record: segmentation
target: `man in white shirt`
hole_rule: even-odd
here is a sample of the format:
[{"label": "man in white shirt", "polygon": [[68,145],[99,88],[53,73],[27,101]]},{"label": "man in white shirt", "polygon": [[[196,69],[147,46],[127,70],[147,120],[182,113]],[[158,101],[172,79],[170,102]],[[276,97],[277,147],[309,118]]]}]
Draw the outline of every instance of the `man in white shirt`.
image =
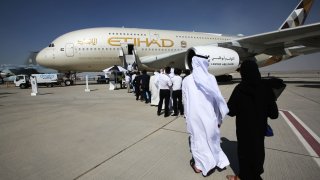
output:
[{"label": "man in white shirt", "polygon": [[132,71],[132,66],[129,62],[127,68],[128,71]]},{"label": "man in white shirt", "polygon": [[128,71],[126,74],[125,72],[125,83],[127,88],[127,92],[130,93],[131,92],[130,83],[131,79]]},{"label": "man in white shirt", "polygon": [[174,114],[171,116],[178,116],[180,111],[180,113],[182,116],[184,113],[182,102],[182,89],[181,91],[182,83],[182,77],[180,76],[181,74],[181,69],[175,68],[174,71],[174,75],[171,79],[173,85],[172,86],[172,92],[173,106]]},{"label": "man in white shirt", "polygon": [[172,86],[172,82],[169,76],[171,68],[170,67],[166,67],[165,69],[165,73],[159,75],[158,83],[160,91],[159,95],[160,97],[159,103],[158,104],[158,108],[157,115],[159,116],[161,112],[163,101],[164,99],[165,101],[165,112],[164,117],[168,117],[169,115],[169,109],[170,91],[170,87]]},{"label": "man in white shirt", "polygon": [[133,83],[134,80],[136,76],[136,72],[133,72],[132,76],[131,77],[131,82],[130,82],[132,86],[132,92],[136,93],[135,92],[135,87]]}]

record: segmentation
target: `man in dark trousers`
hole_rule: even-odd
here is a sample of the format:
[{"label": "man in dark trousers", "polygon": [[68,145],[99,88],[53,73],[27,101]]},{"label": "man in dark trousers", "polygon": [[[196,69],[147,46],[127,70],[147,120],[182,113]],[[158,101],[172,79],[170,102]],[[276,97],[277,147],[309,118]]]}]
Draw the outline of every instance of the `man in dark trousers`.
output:
[{"label": "man in dark trousers", "polygon": [[133,79],[133,84],[135,88],[136,101],[137,100],[139,100],[139,98],[141,95],[141,76],[139,70],[136,75],[134,81]]},{"label": "man in dark trousers", "polygon": [[178,116],[180,111],[181,116],[182,115],[184,115],[184,111],[182,103],[182,89],[181,91],[182,85],[182,77],[180,76],[181,74],[181,69],[175,68],[174,70],[174,74],[175,74],[171,79],[173,85],[172,86],[172,94],[173,106],[174,114],[171,116]]},{"label": "man in dark trousers", "polygon": [[236,116],[236,131],[238,148],[239,170],[239,176],[227,175],[228,180],[236,180],[240,178],[242,180],[262,180],[261,175],[264,171],[263,164],[264,164],[265,156],[264,141],[267,128],[267,121],[268,117],[275,119],[278,117],[278,109],[275,100],[276,100],[271,88],[262,83],[260,73],[257,64],[253,61],[244,61],[240,68],[240,72],[242,80],[234,89],[228,102],[229,112],[229,116]]},{"label": "man in dark trousers", "polygon": [[159,100],[157,114],[159,116],[161,112],[163,101],[164,99],[165,101],[165,112],[164,117],[168,117],[169,115],[169,107],[170,93],[170,89],[172,85],[172,82],[169,76],[171,69],[170,67],[166,67],[165,69],[165,73],[164,74],[160,74],[158,80],[158,84],[160,91],[159,96]]},{"label": "man in dark trousers", "polygon": [[145,103],[147,103],[151,102],[151,94],[149,88],[150,77],[147,73],[146,70],[144,70],[142,71],[141,80],[141,86],[143,97],[145,101]]}]

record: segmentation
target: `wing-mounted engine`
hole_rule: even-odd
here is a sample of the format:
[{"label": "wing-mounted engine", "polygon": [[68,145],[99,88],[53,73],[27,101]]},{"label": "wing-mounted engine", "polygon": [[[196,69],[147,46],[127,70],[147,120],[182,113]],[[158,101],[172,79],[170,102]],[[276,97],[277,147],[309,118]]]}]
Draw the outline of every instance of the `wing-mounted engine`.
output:
[{"label": "wing-mounted engine", "polygon": [[208,69],[209,72],[215,75],[221,75],[231,73],[236,71],[236,70],[239,66],[239,55],[235,51],[230,49],[213,46],[197,46],[189,49],[186,54],[185,59],[185,68],[188,69],[192,70],[192,57],[196,55],[198,55],[208,57],[209,66]]}]

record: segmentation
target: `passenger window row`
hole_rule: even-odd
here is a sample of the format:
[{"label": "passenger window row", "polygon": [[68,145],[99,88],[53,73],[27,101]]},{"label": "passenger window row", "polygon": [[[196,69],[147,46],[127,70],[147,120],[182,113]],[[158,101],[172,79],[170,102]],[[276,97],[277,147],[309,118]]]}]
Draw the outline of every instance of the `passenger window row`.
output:
[{"label": "passenger window row", "polygon": [[197,39],[203,39],[218,40],[232,40],[229,38],[224,38],[210,37],[206,37],[192,36],[175,36],[178,38],[182,38]]},{"label": "passenger window row", "polygon": [[[79,52],[80,51],[90,51],[88,50],[93,51],[106,51],[111,50],[109,51],[116,50],[121,50],[121,48],[77,48]],[[153,51],[179,51],[184,49],[179,49],[163,48],[141,48],[142,51],[150,51],[148,50]],[[62,49],[61,51],[63,51]]]},{"label": "passenger window row", "polygon": [[130,35],[133,36],[131,35],[136,36],[146,36],[146,34],[132,33],[109,33],[109,35]]}]

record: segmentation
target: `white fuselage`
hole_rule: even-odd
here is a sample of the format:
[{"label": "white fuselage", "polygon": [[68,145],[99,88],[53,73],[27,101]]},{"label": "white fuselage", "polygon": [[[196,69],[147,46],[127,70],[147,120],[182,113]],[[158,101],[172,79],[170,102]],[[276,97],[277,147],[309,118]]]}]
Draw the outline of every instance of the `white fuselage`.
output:
[{"label": "white fuselage", "polygon": [[320,51],[318,39],[319,33],[320,23],[318,23],[302,26],[312,6],[313,0],[301,0],[297,6],[283,23],[279,30],[244,37],[228,36],[224,36],[220,34],[193,32],[148,29],[128,28],[96,28],[84,29],[64,34],[53,41],[50,45],[39,52],[36,58],[37,62],[41,65],[61,71],[71,71],[75,72],[88,71],[100,71],[114,65],[120,65],[126,67],[135,63],[139,69],[155,70],[168,66],[175,68],[186,69],[192,69],[192,58],[194,55],[205,56],[208,60],[209,65],[208,70],[211,74],[219,75],[231,73],[238,69],[240,62],[247,60],[252,60],[256,61],[259,67],[267,66],[297,56],[314,53]]},{"label": "white fuselage", "polygon": [[[106,68],[115,65],[122,65],[121,54],[122,53],[129,50],[123,49],[123,46],[127,44],[133,44],[137,56],[141,57],[145,57],[182,51],[187,51],[188,48],[201,45],[218,44],[216,43],[229,41],[237,37],[227,37],[219,34],[177,31],[157,30],[145,29],[123,28],[91,28],[71,32],[63,35],[54,40],[50,45],[39,52],[36,59],[39,64],[48,67],[62,71],[75,71],[79,72],[84,71],[101,71]],[[183,69],[186,67],[180,67]]]}]

